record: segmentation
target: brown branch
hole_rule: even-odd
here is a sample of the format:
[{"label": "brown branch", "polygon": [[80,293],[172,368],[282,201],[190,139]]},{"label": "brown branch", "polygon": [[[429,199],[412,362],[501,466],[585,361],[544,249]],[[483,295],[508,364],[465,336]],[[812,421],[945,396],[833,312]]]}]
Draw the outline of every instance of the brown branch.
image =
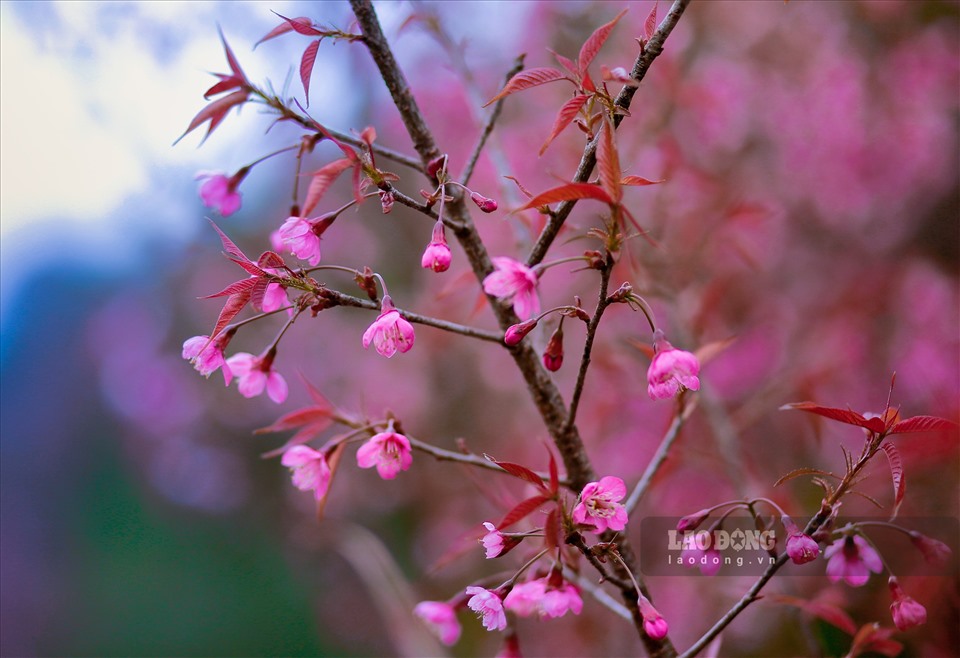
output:
[{"label": "brown branch", "polygon": [[[664,42],[676,25],[687,6],[691,0],[675,0],[669,11],[650,40],[646,43],[634,64],[630,77],[639,83],[645,76],[654,59],[662,53]],[[527,265],[532,266],[542,261],[551,245],[577,202],[575,200],[565,202],[559,205],[545,226],[527,258]],[[591,174],[596,164],[596,151],[600,135],[598,134],[585,148],[580,162],[572,182],[586,182]],[[630,85],[624,87],[618,95],[614,102],[616,106],[625,109],[629,108],[637,87]],[[624,116],[619,114],[614,117],[614,128],[618,127]]]},{"label": "brown branch", "polygon": [[[598,478],[587,456],[576,425],[566,426],[567,410],[558,389],[542,366],[537,355],[526,340],[509,349],[524,379],[542,418],[561,455],[573,490],[579,491],[589,482]],[[401,70],[395,60],[370,0],[349,0],[368,48],[399,112],[414,145],[424,165],[441,154]],[[476,229],[462,196],[458,196],[447,207],[451,218],[460,225],[452,230],[465,252],[479,282],[494,270],[490,257]],[[636,589],[621,589],[621,596],[633,616],[635,626],[648,653],[657,658],[675,657],[676,651],[668,638],[654,640],[643,631],[643,621],[638,608]],[[519,321],[511,306],[489,295],[488,299],[502,329],[506,329]],[[625,537],[620,537],[618,543],[622,557],[627,565],[638,564]],[[625,567],[616,566],[617,576],[625,581],[629,575]],[[677,0],[684,7],[690,0]],[[645,596],[649,597],[641,581],[640,586]]]},{"label": "brown branch", "polygon": [[[408,434],[404,434],[413,448],[430,455],[441,461],[450,461],[478,467],[498,472],[502,474],[509,475],[502,467],[487,459],[474,454],[457,452],[437,447],[414,438]],[[550,474],[541,472],[533,471],[543,482],[549,482]],[[565,481],[561,480],[561,485],[567,485]]]}]

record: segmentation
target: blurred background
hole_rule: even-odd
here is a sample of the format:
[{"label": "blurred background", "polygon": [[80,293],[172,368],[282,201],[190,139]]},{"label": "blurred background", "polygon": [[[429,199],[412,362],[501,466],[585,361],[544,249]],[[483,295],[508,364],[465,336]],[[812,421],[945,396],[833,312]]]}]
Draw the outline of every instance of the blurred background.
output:
[{"label": "blurred background", "polygon": [[[344,410],[379,420],[392,411],[410,434],[450,450],[461,437],[472,450],[543,469],[545,433],[506,352],[418,325],[415,349],[388,361],[362,348],[359,337],[374,314],[338,308],[298,321],[281,344],[276,366],[292,387],[282,407],[202,378],[179,356],[183,340],[211,330],[221,301],[198,299],[239,278],[204,217],[210,217],[253,257],[289,214],[295,160],[288,153],[258,164],[242,184],[243,208],[226,219],[201,205],[194,175],[205,170],[231,172],[299,139],[300,132],[249,106],[231,114],[200,149],[203,127],[171,147],[201,107],[213,72],[228,71],[216,30],[219,24],[249,79],[305,102],[297,68],[308,38],[292,33],[251,48],[285,16],[303,16],[347,30],[352,20],[346,3],[10,2],[0,2],[0,373],[2,655],[491,655],[500,640],[463,612],[464,638],[450,650],[435,643],[409,613],[418,600],[448,598],[479,578],[522,563],[521,549],[491,565],[475,543],[482,521],[496,520],[523,489],[495,474],[470,472],[415,454],[413,468],[390,483],[355,467],[348,449],[320,525],[310,495],[294,490],[278,461],[259,458],[288,437],[251,433],[309,401],[301,375]],[[842,469],[841,445],[856,452],[863,437],[856,428],[817,423],[779,406],[806,399],[865,412],[882,412],[893,371],[901,413],[958,419],[960,348],[958,120],[960,116],[960,4],[905,0],[881,2],[694,2],[641,87],[617,137],[624,171],[666,183],[626,191],[628,206],[659,246],[633,239],[615,274],[651,300],[671,342],[684,349],[733,338],[732,345],[704,368],[699,407],[637,515],[683,515],[738,496],[771,495],[798,520],[818,510],[820,490],[801,478],[773,491],[777,478],[797,467]],[[455,173],[462,169],[505,73],[522,52],[528,67],[556,65],[548,48],[573,59],[593,29],[630,7],[592,66],[631,67],[650,2],[400,2],[377,4],[387,34]],[[508,174],[536,193],[573,176],[584,136],[572,127],[536,158],[570,87],[557,82],[510,97],[471,186],[500,202],[500,212],[475,218],[492,254],[523,258],[542,220],[534,213],[510,215],[524,201]],[[636,482],[669,423],[672,406],[646,398],[645,322],[624,307],[606,315],[581,411],[580,427],[598,471]],[[485,328],[495,327],[457,246],[451,271],[439,276],[418,266],[432,224],[398,205],[389,216],[369,201],[324,235],[324,263],[374,268],[385,276],[398,306]],[[362,45],[323,42],[312,77],[309,113],[343,133],[375,125],[379,144],[409,154],[413,149]],[[721,656],[843,655],[851,637],[788,606],[759,602],[725,632]],[[635,631],[587,597],[581,617],[517,623],[521,646],[527,656],[636,655]],[[955,432],[900,437],[908,488],[903,517],[958,517],[959,456]],[[679,647],[689,646],[753,579],[691,574],[647,581]],[[901,573],[904,586],[928,610],[928,625],[897,636],[908,655],[949,656],[960,646],[955,524],[940,539],[955,547],[952,564],[935,575]],[[779,578],[769,590],[842,605],[856,622],[891,625],[884,576],[859,589],[828,585],[817,562],[810,578]],[[542,279],[543,307],[595,299],[595,277],[557,267]],[[576,255],[597,245],[583,235],[598,222],[599,207],[583,201],[550,256]],[[584,332],[567,323],[567,363],[554,377],[566,397],[572,389]],[[280,326],[267,320],[241,330],[230,349],[259,353]],[[892,495],[886,463],[876,462],[861,490],[888,506]],[[880,532],[872,539],[891,555],[914,550],[900,535]],[[423,182],[399,164],[377,161],[402,176],[398,187],[414,198]],[[351,198],[346,177],[329,192],[317,215]],[[338,156],[322,143],[304,167],[309,172]],[[864,499],[851,498],[845,512],[886,516]],[[331,274],[325,283],[356,295],[349,278]],[[542,350],[555,324],[549,323],[530,339]]]}]

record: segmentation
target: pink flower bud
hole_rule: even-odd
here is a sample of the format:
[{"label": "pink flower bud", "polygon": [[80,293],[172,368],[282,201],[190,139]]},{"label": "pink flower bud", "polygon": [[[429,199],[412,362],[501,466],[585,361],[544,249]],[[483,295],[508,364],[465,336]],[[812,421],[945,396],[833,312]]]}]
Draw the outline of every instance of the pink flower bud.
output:
[{"label": "pink flower bud", "polygon": [[551,372],[556,372],[561,367],[563,360],[563,346],[562,342],[563,338],[562,327],[558,327],[551,337],[542,356],[544,367]]},{"label": "pink flower bud", "polygon": [[509,346],[517,345],[525,336],[537,326],[539,320],[531,319],[512,326],[507,329],[504,336],[504,343]]},{"label": "pink flower bud", "polygon": [[815,560],[819,554],[819,547],[816,541],[809,536],[798,532],[789,536],[786,542],[786,551],[791,560],[796,564],[803,564]]},{"label": "pink flower bud", "polygon": [[654,400],[668,399],[687,389],[695,391],[699,390],[700,384],[698,376],[700,365],[696,356],[689,352],[676,349],[664,338],[662,331],[656,330],[654,337],[654,346],[656,353],[648,370],[648,394]]},{"label": "pink flower bud", "polygon": [[657,616],[658,617],[645,618],[643,623],[644,629],[648,636],[654,639],[663,639],[668,634],[669,628],[668,624],[663,617]]},{"label": "pink flower bud", "polygon": [[893,620],[897,628],[902,631],[925,624],[927,619],[926,609],[914,599],[904,593],[895,576],[890,576],[888,583],[894,600],[890,607]]},{"label": "pink flower bud", "polygon": [[697,527],[706,519],[712,511],[708,509],[704,509],[692,514],[681,518],[677,525],[677,531],[682,532],[695,529]]},{"label": "pink flower bud", "polygon": [[910,534],[911,540],[915,546],[921,553],[925,561],[932,565],[939,567],[945,566],[949,561],[951,554],[950,548],[944,543],[921,534],[913,530]]},{"label": "pink flower bud", "polygon": [[485,213],[490,213],[496,211],[498,207],[497,201],[483,196],[476,192],[471,193],[471,200]]},{"label": "pink flower bud", "polygon": [[452,258],[451,252],[446,241],[444,228],[442,221],[438,221],[434,227],[431,241],[424,252],[421,261],[421,266],[426,269],[432,269],[434,272],[439,273],[446,271],[450,266]]}]

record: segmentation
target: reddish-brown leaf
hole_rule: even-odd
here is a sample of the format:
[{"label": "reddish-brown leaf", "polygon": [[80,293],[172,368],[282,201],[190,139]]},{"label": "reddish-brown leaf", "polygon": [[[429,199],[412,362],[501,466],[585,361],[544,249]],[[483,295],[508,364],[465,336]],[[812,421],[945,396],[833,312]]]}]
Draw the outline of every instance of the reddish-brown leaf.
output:
[{"label": "reddish-brown leaf", "polygon": [[554,56],[558,63],[574,77],[579,77],[579,73],[577,69],[577,65],[570,59],[553,51],[553,50],[548,49]]},{"label": "reddish-brown leaf", "polygon": [[544,539],[545,547],[549,549],[555,549],[558,545],[558,539],[560,531],[558,512],[555,506],[548,514],[544,526]]},{"label": "reddish-brown leaf", "polygon": [[284,268],[286,264],[283,258],[275,252],[271,251],[265,251],[258,257],[257,265],[262,268],[279,269]]},{"label": "reddish-brown leaf", "polygon": [[559,475],[557,462],[552,452],[548,448],[549,456],[549,474],[550,478],[549,485],[549,490],[555,495],[559,490]]},{"label": "reddish-brown leaf", "polygon": [[291,29],[299,34],[309,36],[327,36],[329,32],[317,28],[309,18],[300,17],[293,19],[287,18],[275,12],[274,13],[288,23]]},{"label": "reddish-brown leaf", "polygon": [[213,131],[223,120],[230,109],[247,101],[248,92],[244,90],[239,90],[210,103],[198,113],[191,121],[187,129],[174,143],[175,145],[196,128],[205,122],[209,120],[210,124],[201,144],[208,138]]},{"label": "reddish-brown leaf", "polygon": [[249,301],[251,295],[250,290],[246,290],[231,295],[227,300],[218,317],[218,319],[213,330],[210,334],[211,339],[216,338],[219,334],[230,322],[246,305]]},{"label": "reddish-brown leaf", "polygon": [[346,158],[342,158],[329,163],[313,173],[301,213],[301,217],[306,217],[314,209],[328,189],[341,173],[352,165],[351,159]]},{"label": "reddish-brown leaf", "polygon": [[546,486],[541,478],[532,470],[522,465],[510,462],[502,462],[487,456],[487,459],[494,462],[508,473],[516,477],[532,484],[545,491],[547,490]]},{"label": "reddish-brown leaf", "polygon": [[653,6],[644,23],[643,32],[643,39],[645,42],[650,40],[655,32],[657,23],[656,24],[657,14],[657,0],[655,0],[654,6]]},{"label": "reddish-brown leaf", "polygon": [[891,517],[891,521],[896,517],[905,494],[905,482],[903,462],[900,454],[895,445],[886,440],[880,445],[887,457],[891,472],[895,498]]},{"label": "reddish-brown leaf", "polygon": [[564,79],[568,79],[564,72],[554,68],[546,67],[527,69],[516,74],[510,79],[501,91],[487,102],[483,107],[486,107],[510,94],[554,81]]},{"label": "reddish-brown leaf", "polygon": [[860,414],[851,410],[827,407],[811,402],[801,402],[784,405],[779,409],[784,410],[794,409],[806,411],[844,423],[859,426],[878,433],[884,431],[884,425],[882,419],[878,418],[867,419]]},{"label": "reddish-brown leaf", "polygon": [[255,48],[262,43],[293,30],[293,26],[295,23],[310,29],[312,25],[312,20],[306,17],[298,17],[291,19],[284,18],[284,22],[280,24],[259,40],[254,46]]},{"label": "reddish-brown leaf", "polygon": [[309,44],[303,53],[300,65],[300,72],[301,80],[304,90],[307,107],[309,107],[309,92],[310,80],[316,59],[319,46],[322,39],[317,39]]},{"label": "reddish-brown leaf", "polygon": [[615,141],[613,126],[609,121],[604,121],[597,150],[597,159],[601,188],[618,204],[622,198],[622,189],[620,185],[621,173],[618,154]]},{"label": "reddish-brown leaf", "polygon": [[542,505],[550,500],[550,497],[546,495],[538,495],[527,499],[519,503],[506,514],[503,518],[496,526],[500,531],[521,520],[533,512]]},{"label": "reddish-brown leaf", "polygon": [[239,293],[248,292],[252,289],[257,279],[251,277],[232,283],[219,292],[201,297],[201,299],[207,299],[231,295]]},{"label": "reddish-brown leaf", "polygon": [[594,199],[611,205],[616,204],[603,188],[597,185],[589,183],[569,183],[546,191],[529,200],[525,205],[519,208],[514,212],[538,207],[564,201],[586,199]]},{"label": "reddish-brown leaf", "polygon": [[270,425],[253,431],[257,434],[279,432],[285,431],[303,426],[317,424],[324,424],[328,427],[332,422],[332,410],[328,407],[317,405],[318,406],[305,407],[283,415]]},{"label": "reddish-brown leaf", "polygon": [[262,310],[263,299],[270,282],[266,277],[259,277],[255,279],[255,283],[251,290],[250,304],[256,309]]},{"label": "reddish-brown leaf", "polygon": [[265,277],[266,272],[250,261],[242,260],[231,257],[227,258],[241,267],[254,277]]},{"label": "reddish-brown leaf", "polygon": [[589,97],[586,95],[577,95],[565,103],[561,108],[556,117],[553,127],[549,136],[541,148],[538,155],[542,156],[552,142],[574,119]]},{"label": "reddish-brown leaf", "polygon": [[222,41],[229,67],[234,75],[245,81],[246,78],[237,60],[227,42],[222,31],[218,26],[218,31]]},{"label": "reddish-brown leaf", "polygon": [[213,221],[208,219],[209,222],[220,238],[225,252],[235,258],[249,262],[250,260],[235,243],[231,240],[226,235]]},{"label": "reddish-brown leaf", "polygon": [[657,180],[650,180],[639,176],[631,175],[623,177],[620,181],[620,185],[635,186],[644,186],[657,184],[665,182],[665,179]]},{"label": "reddish-brown leaf", "polygon": [[595,30],[585,42],[581,48],[578,59],[578,70],[581,76],[585,76],[588,67],[605,42],[614,27],[627,11],[626,8],[611,21]]},{"label": "reddish-brown leaf", "polygon": [[245,84],[245,80],[235,75],[213,74],[221,80],[208,89],[204,94],[204,99],[209,100],[210,97],[223,93],[232,89],[239,88]]},{"label": "reddish-brown leaf", "polygon": [[943,430],[949,430],[957,427],[957,425],[951,421],[942,418],[929,416],[915,416],[894,424],[888,434],[910,433]]},{"label": "reddish-brown leaf", "polygon": [[896,629],[881,627],[877,622],[865,624],[856,632],[850,651],[845,658],[852,658],[869,653],[877,653],[892,658],[899,655],[903,648],[902,644],[889,638]]}]

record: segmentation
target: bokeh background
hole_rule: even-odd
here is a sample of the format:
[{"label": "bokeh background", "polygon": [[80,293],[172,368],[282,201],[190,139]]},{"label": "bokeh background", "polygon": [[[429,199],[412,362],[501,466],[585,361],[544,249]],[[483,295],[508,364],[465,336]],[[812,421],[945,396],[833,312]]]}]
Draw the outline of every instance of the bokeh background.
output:
[{"label": "bokeh background", "polygon": [[[416,455],[413,469],[390,483],[355,467],[349,450],[320,525],[309,495],[294,490],[279,463],[259,457],[287,437],[250,434],[308,400],[300,374],[346,411],[379,419],[392,410],[412,435],[451,449],[461,437],[471,449],[543,469],[545,433],[505,352],[419,326],[415,350],[387,361],[362,349],[359,336],[373,314],[340,308],[298,322],[283,341],[276,365],[292,386],[287,404],[244,399],[214,376],[204,381],[179,356],[183,340],[211,329],[220,304],[199,298],[238,278],[204,217],[211,216],[247,253],[258,254],[289,211],[294,159],[282,155],[257,166],[242,185],[243,208],[221,219],[199,203],[196,171],[233,171],[300,136],[251,106],[232,114],[200,149],[200,130],[171,147],[203,103],[211,72],[227,70],[216,30],[219,24],[250,78],[304,101],[296,70],[307,37],[289,35],[252,48],[279,20],[271,11],[349,28],[349,8],[342,3],[2,2],[0,6],[0,166],[2,306],[0,452],[3,655],[489,655],[499,640],[463,613],[464,639],[450,651],[433,642],[409,613],[416,600],[446,598],[478,578],[508,567],[484,562],[475,537],[523,491],[497,475],[466,471]],[[631,210],[659,245],[633,240],[616,274],[650,299],[674,344],[688,349],[733,337],[730,347],[705,367],[699,408],[638,515],[681,515],[737,496],[771,495],[800,519],[818,509],[818,489],[801,479],[773,492],[772,483],[794,467],[842,468],[841,444],[856,451],[860,432],[776,410],[785,403],[804,399],[880,412],[895,370],[894,401],[906,415],[931,414],[957,420],[960,391],[958,107],[960,103],[960,4],[906,0],[883,2],[694,2],[648,75],[617,138],[625,170],[666,183],[626,192]],[[490,98],[519,53],[529,66],[553,66],[548,48],[572,58],[593,29],[630,7],[593,66],[631,66],[649,2],[378,3],[389,38],[456,173],[473,147]],[[598,471],[637,480],[670,420],[671,407],[645,395],[644,322],[619,307],[607,314],[581,413],[581,428]],[[559,83],[511,96],[472,187],[500,201],[501,212],[475,218],[494,255],[523,255],[540,218],[506,213],[523,202],[508,174],[536,193],[573,174],[584,139],[571,128],[539,159],[535,156],[570,89]],[[418,267],[432,225],[399,206],[387,217],[371,202],[324,235],[324,261],[383,272],[399,306],[492,328],[457,246],[451,271],[439,276]],[[413,152],[367,54],[359,45],[323,43],[312,80],[309,110],[321,122],[343,132],[373,124],[386,147]],[[720,655],[842,655],[850,637],[787,606],[759,602],[726,631]],[[908,478],[903,516],[957,518],[959,461],[956,432],[898,438]],[[588,598],[582,617],[518,623],[521,645],[527,656],[635,655],[635,632]],[[688,646],[751,580],[692,574],[648,579],[678,647]],[[938,575],[903,575],[904,586],[929,610],[928,626],[899,635],[907,655],[952,656],[959,645],[957,559]],[[780,578],[770,590],[843,605],[857,622],[890,624],[885,580],[875,576],[865,588],[829,587],[817,562],[810,578]],[[554,268],[541,284],[545,306],[595,298],[594,277]],[[595,246],[583,237],[600,210],[582,202],[554,251],[564,257]],[[558,385],[569,396],[583,332],[571,324]],[[276,332],[276,324],[242,330],[231,347],[257,353]],[[885,463],[876,463],[862,490],[889,506],[891,488]],[[892,556],[913,550],[900,536],[879,532],[873,539]],[[350,198],[346,179],[331,192],[321,211]],[[337,154],[321,144],[309,163],[316,168]],[[394,166],[412,197],[423,182]],[[876,513],[868,501],[849,500],[850,513]],[[349,280],[332,275],[326,283],[352,293]],[[542,348],[553,324],[531,338]]]}]

